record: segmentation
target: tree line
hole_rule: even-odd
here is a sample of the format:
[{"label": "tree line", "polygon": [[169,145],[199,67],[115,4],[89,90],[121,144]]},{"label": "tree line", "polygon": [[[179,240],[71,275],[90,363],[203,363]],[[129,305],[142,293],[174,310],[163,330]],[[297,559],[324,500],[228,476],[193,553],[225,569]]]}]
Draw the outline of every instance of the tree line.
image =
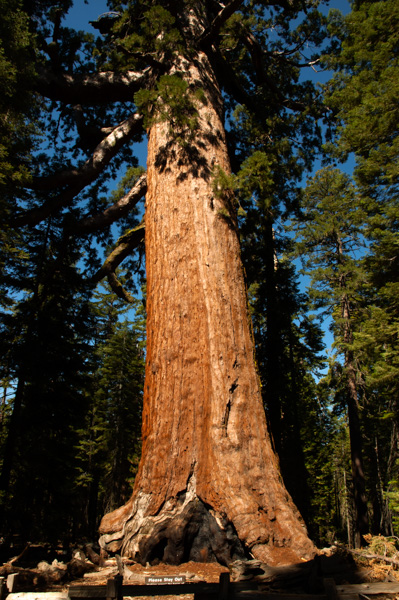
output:
[{"label": "tree line", "polygon": [[[399,488],[398,467],[399,296],[398,213],[398,54],[399,8],[395,0],[357,1],[345,17],[333,7],[325,18],[317,2],[199,2],[211,25],[198,36],[200,47],[187,48],[189,21],[180,23],[171,2],[107,2],[111,11],[94,22],[98,36],[62,26],[72,0],[1,0],[0,84],[2,89],[0,127],[1,244],[0,253],[1,356],[0,377],[2,391],[0,445],[1,535],[43,540],[95,539],[101,516],[128,501],[140,458],[145,351],[144,196],[147,189],[146,175],[134,154],[134,146],[156,121],[169,123],[185,170],[188,157],[199,173],[203,164],[193,150],[198,122],[196,103],[207,103],[203,88],[192,89],[181,74],[165,71],[174,56],[205,48],[223,90],[225,126],[232,173],[216,167],[212,174],[213,200],[226,202],[217,216],[232,228],[237,221],[263,403],[271,438],[285,484],[317,545],[341,541],[360,548],[366,534],[398,535]],[[319,88],[305,75],[311,68],[332,72],[329,81]],[[323,345],[323,325],[328,322],[333,341],[331,350]],[[340,166],[351,155],[356,159],[353,175],[346,174]],[[300,286],[298,262],[310,283],[306,290]],[[167,146],[157,168],[167,171]],[[310,177],[316,157],[323,167]]]}]

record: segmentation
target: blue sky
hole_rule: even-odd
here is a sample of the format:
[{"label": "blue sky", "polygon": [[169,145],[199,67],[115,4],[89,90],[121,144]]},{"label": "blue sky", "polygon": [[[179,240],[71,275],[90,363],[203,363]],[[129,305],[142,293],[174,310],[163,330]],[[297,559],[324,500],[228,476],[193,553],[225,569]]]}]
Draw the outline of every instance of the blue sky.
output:
[{"label": "blue sky", "polygon": [[[68,20],[68,25],[80,29],[86,29],[94,33],[94,31],[88,23],[90,21],[96,20],[100,15],[108,11],[106,0],[88,0],[86,4],[83,0],[75,0],[73,8],[69,11]],[[326,7],[321,5],[320,9],[326,14],[330,8],[335,8],[340,10],[345,14],[351,9],[348,0],[332,0]]]},{"label": "blue sky", "polygon": [[66,21],[64,22],[67,26],[82,30],[86,30],[93,34],[98,33],[89,23],[89,21],[94,21],[102,14],[108,11],[106,0],[88,0],[87,4],[82,0],[75,0],[73,7],[69,11]]}]

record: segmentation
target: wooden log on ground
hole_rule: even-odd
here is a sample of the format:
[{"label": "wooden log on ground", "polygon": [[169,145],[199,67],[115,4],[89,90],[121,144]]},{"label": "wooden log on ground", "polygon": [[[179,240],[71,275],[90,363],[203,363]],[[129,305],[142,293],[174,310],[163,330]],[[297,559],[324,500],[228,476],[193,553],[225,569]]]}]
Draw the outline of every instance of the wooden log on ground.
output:
[{"label": "wooden log on ground", "polygon": [[58,591],[56,592],[46,592],[39,591],[35,592],[17,592],[8,594],[7,600],[68,600],[68,596],[67,592]]},{"label": "wooden log on ground", "polygon": [[95,552],[90,544],[86,544],[84,548],[86,555],[91,562],[96,565],[100,567],[102,560],[99,554]]},{"label": "wooden log on ground", "polygon": [[311,572],[314,561],[310,561],[293,565],[280,567],[272,567],[258,560],[237,560],[229,565],[233,581],[242,581],[251,579],[255,576],[257,580],[266,581],[282,580],[287,581],[306,578]]},{"label": "wooden log on ground", "polygon": [[105,585],[95,586],[91,585],[89,586],[70,586],[68,592],[68,598],[87,598],[94,599],[96,598],[105,600],[106,596],[107,589]]},{"label": "wooden log on ground", "polygon": [[100,570],[96,565],[81,560],[77,558],[73,558],[67,565],[67,571],[68,575],[71,580],[75,579],[79,579],[83,577],[85,573],[88,573]]},{"label": "wooden log on ground", "polygon": [[371,583],[347,584],[342,584],[344,585],[337,584],[336,588],[340,596],[354,593],[367,595],[384,594],[399,594],[399,583],[389,582],[369,582]]}]

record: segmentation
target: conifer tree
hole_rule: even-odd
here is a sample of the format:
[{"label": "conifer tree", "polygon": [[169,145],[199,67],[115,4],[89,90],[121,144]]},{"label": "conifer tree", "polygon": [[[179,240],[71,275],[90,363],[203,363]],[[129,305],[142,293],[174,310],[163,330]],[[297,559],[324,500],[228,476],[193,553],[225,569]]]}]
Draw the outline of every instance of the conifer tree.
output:
[{"label": "conifer tree", "polygon": [[62,248],[58,256],[52,256],[56,251],[49,234],[39,243],[30,245],[30,269],[36,270],[24,279],[25,293],[12,312],[5,313],[1,320],[2,337],[1,344],[2,355],[9,358],[5,366],[16,385],[14,397],[9,399],[8,404],[12,409],[2,450],[2,463],[0,481],[3,534],[20,532],[27,539],[47,539],[55,542],[58,537],[72,535],[74,510],[75,447],[78,442],[77,429],[85,414],[85,395],[83,391],[89,384],[91,341],[93,326],[88,302],[89,292],[75,268],[76,251]]},{"label": "conifer tree", "polygon": [[[335,156],[345,157],[354,152],[356,163],[354,176],[364,200],[367,217],[365,221],[365,234],[368,238],[369,250],[364,262],[368,283],[364,299],[364,312],[361,325],[355,337],[356,348],[363,365],[371,427],[375,434],[369,443],[371,468],[376,485],[372,496],[374,511],[374,529],[383,533],[390,531],[390,517],[382,491],[387,486],[390,478],[396,479],[395,470],[398,443],[397,412],[397,335],[398,313],[397,307],[399,262],[398,245],[398,138],[397,125],[399,116],[397,101],[399,72],[397,34],[399,19],[399,11],[396,1],[376,2],[362,1],[354,4],[350,13],[344,18],[336,11],[332,13],[330,27],[339,42],[326,58],[327,65],[336,71],[327,88],[326,104],[334,110],[339,120],[337,135],[331,148]],[[382,473],[388,474],[386,480]]]},{"label": "conifer tree", "polygon": [[17,261],[25,258],[20,232],[13,227],[10,219],[15,209],[15,189],[29,177],[29,156],[38,133],[36,125],[36,119],[39,105],[31,88],[35,72],[33,56],[36,41],[29,28],[29,19],[20,0],[3,1],[0,4],[1,17],[0,30],[0,203],[0,217],[2,224],[0,231],[0,269],[2,273],[0,284],[0,308],[11,306],[12,302],[13,272]]},{"label": "conifer tree", "polygon": [[369,530],[363,458],[363,445],[359,409],[362,393],[360,385],[361,373],[354,346],[355,315],[360,301],[360,291],[365,278],[358,259],[354,258],[363,245],[364,212],[358,196],[348,176],[336,169],[329,167],[317,172],[305,188],[303,202],[303,221],[297,222],[298,236],[297,251],[302,254],[306,272],[311,276],[312,282],[311,293],[315,307],[327,309],[333,320],[332,329],[334,336],[334,344],[338,352],[342,357],[342,388],[349,421],[350,443],[355,516],[353,544],[357,547],[361,546],[362,538]]},{"label": "conifer tree", "polygon": [[[226,563],[249,552],[269,563],[290,562],[315,553],[301,519],[280,478],[277,461],[270,444],[254,361],[237,228],[236,205],[229,181],[232,163],[236,172],[242,160],[239,140],[233,130],[228,143],[224,118],[238,108],[238,129],[244,133],[248,120],[254,122],[264,140],[268,140],[283,168],[289,172],[293,147],[302,162],[318,136],[319,99],[311,83],[298,81],[301,67],[311,65],[317,56],[302,56],[324,38],[323,22],[313,2],[290,2],[204,1],[179,5],[168,1],[108,2],[112,13],[94,23],[102,37],[97,40],[62,27],[62,19],[72,2],[29,2],[30,25],[37,37],[40,57],[33,89],[43,97],[42,128],[51,138],[32,159],[32,179],[25,182],[30,202],[25,204],[22,190],[15,194],[17,207],[10,220],[15,228],[36,227],[43,222],[56,222],[64,243],[79,235],[92,282],[106,275],[118,294],[127,297],[116,278],[114,269],[145,240],[147,279],[147,346],[143,414],[143,452],[132,498],[124,507],[104,517],[101,527],[103,547],[146,561],[162,559],[173,563],[206,555]],[[141,138],[145,128],[148,138],[147,174],[135,177],[131,189],[112,203],[105,196],[105,184],[123,165],[136,166],[131,144]],[[89,239],[93,233],[107,245],[112,235],[110,225],[120,218],[126,219],[116,246],[100,269]],[[146,193],[145,226],[129,219],[129,213]],[[280,132],[287,123],[286,136]]]},{"label": "conifer tree", "polygon": [[326,102],[336,113],[339,120],[338,137],[338,149],[345,157],[351,152],[355,153],[357,163],[355,174],[364,191],[368,191],[370,197],[385,199],[391,196],[397,182],[398,147],[397,124],[399,116],[396,99],[398,92],[398,59],[397,32],[399,20],[398,4],[393,0],[375,2],[363,0],[353,6],[352,10],[345,18],[337,11],[333,11],[330,17],[330,33],[338,38],[339,43],[325,59],[328,66],[336,72],[326,87]]},{"label": "conifer tree", "polygon": [[[94,309],[97,327],[96,338],[96,364],[92,374],[92,387],[86,392],[91,395],[84,427],[80,428],[77,461],[78,476],[77,487],[82,498],[83,522],[91,539],[95,536],[101,516],[129,499],[131,492],[131,484],[137,471],[138,461],[140,457],[142,398],[144,371],[144,323],[141,303],[136,302],[134,308],[117,298],[111,288],[107,287],[95,294]],[[125,313],[135,311],[135,316],[133,320]]]}]

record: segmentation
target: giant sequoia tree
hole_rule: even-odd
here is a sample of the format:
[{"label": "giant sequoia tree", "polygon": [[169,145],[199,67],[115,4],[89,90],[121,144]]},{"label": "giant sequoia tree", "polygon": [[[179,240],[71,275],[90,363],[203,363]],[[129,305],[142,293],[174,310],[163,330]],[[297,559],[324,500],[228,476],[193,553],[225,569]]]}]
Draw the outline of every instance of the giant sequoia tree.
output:
[{"label": "giant sequoia tree", "polygon": [[[298,83],[300,66],[308,66],[314,57],[304,58],[304,49],[320,42],[320,18],[312,2],[231,0],[225,3],[212,0],[175,2],[146,0],[108,3],[113,11],[94,22],[103,37],[95,41],[62,27],[62,17],[72,2],[26,2],[38,42],[36,92],[43,97],[43,120],[52,136],[48,153],[32,157],[32,176],[25,182],[29,193],[21,197],[20,210],[11,223],[15,230],[59,219],[63,249],[80,239],[94,270],[88,234],[97,233],[122,217],[127,228],[101,268],[91,275],[93,283],[106,275],[117,293],[127,296],[115,277],[115,268],[145,240],[147,280],[147,346],[143,417],[143,452],[131,500],[123,507],[105,516],[101,524],[101,546],[146,562],[158,559],[176,563],[189,559],[216,559],[225,562],[249,552],[270,564],[294,562],[315,552],[300,516],[284,486],[268,434],[256,368],[238,233],[234,195],[229,174],[252,149],[240,152],[240,128],[256,128],[265,145],[279,141],[275,162],[287,165],[287,156],[295,155],[298,173],[305,162],[301,147],[303,136],[313,140],[317,100],[309,83]],[[145,128],[148,138],[147,174],[129,171],[130,189],[107,205],[102,195],[104,182],[123,164],[135,164],[131,152],[132,142],[140,138]],[[139,225],[128,215],[145,193],[145,220]],[[225,121],[239,105],[241,116],[226,136]],[[291,125],[284,133],[281,122]]]}]

